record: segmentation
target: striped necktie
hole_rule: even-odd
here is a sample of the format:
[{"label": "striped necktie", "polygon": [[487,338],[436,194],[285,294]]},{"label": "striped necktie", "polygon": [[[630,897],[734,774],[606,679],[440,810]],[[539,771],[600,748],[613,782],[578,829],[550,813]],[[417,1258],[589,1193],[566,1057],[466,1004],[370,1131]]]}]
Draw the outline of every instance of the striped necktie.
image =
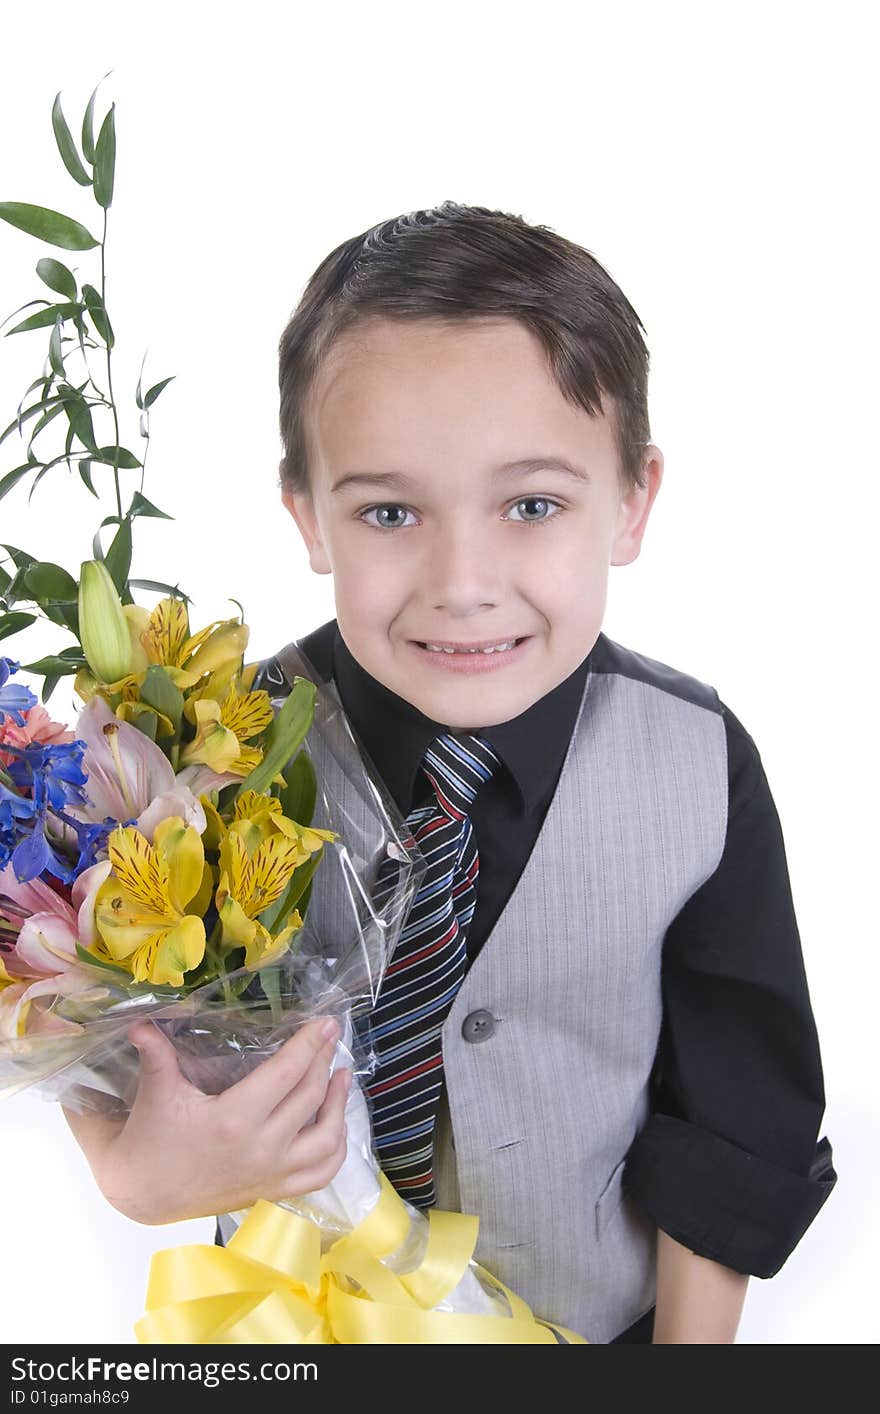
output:
[{"label": "striped necktie", "polygon": [[374,1142],[383,1171],[402,1196],[419,1208],[434,1205],[433,1140],[438,1103],[443,1083],[442,1028],[467,969],[466,934],[475,909],[479,859],[469,812],[479,787],[489,778],[501,760],[487,740],[468,734],[441,734],[433,740],[420,765],[434,788],[435,798],[411,811],[406,820],[427,866],[369,1017],[368,1039],[376,1057],[376,1068],[365,1090],[370,1102]]}]

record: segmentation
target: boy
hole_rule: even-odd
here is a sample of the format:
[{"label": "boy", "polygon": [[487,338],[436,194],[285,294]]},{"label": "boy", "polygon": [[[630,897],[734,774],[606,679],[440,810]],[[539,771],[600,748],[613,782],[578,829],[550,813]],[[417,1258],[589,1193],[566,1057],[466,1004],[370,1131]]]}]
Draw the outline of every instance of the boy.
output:
[{"label": "boy", "polygon": [[[609,567],[634,561],[662,478],[663,456],[648,436],[646,351],[635,310],[588,252],[513,215],[450,203],[385,223],[343,244],[318,267],[280,342],[282,500],[300,528],[314,572],[333,575],[337,617],[299,641],[307,658],[336,689],[364,752],[412,824],[462,818],[455,932],[467,957],[426,1026],[442,1036],[442,1051],[421,1066],[433,1083],[394,1101],[393,1045],[377,1051],[391,1079],[369,1086],[383,1166],[406,1197],[479,1215],[477,1257],[545,1317],[598,1342],[733,1343],[749,1276],[776,1273],[836,1183],[828,1139],[816,1140],[824,1106],[823,1076],[778,820],[755,743],[711,686],[614,643],[601,632]],[[342,1101],[334,1079],[319,1111],[319,1154],[305,1153],[298,1175],[335,1172]],[[290,1042],[292,1093],[283,1103],[296,1140],[320,1082]],[[169,1047],[143,1034],[146,1126],[152,1121],[149,1088],[160,1074],[167,1098],[180,1089]],[[485,782],[450,806],[444,773],[457,750]],[[377,1036],[395,1032],[394,988],[387,974],[377,1004]],[[212,1211],[192,1172],[180,1216]],[[258,685],[283,692],[284,651],[266,664]],[[262,1183],[281,1181],[275,1154]]]}]

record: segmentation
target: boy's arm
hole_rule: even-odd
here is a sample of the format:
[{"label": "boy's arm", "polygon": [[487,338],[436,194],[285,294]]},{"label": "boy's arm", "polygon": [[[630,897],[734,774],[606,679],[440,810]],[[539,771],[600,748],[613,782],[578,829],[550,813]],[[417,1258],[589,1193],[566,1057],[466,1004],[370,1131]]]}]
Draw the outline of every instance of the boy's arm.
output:
[{"label": "boy's arm", "polygon": [[816,1138],[825,1108],[823,1073],[779,819],[755,742],[723,703],[730,768],[728,826],[724,852],[715,873],[689,898],[666,932],[662,965],[663,1020],[652,1080],[652,1111],[628,1152],[623,1189],[642,1205],[664,1235],[691,1254],[690,1261],[659,1237],[657,1262],[663,1261],[666,1299],[680,1313],[686,1298],[672,1294],[711,1281],[718,1292],[742,1285],[712,1267],[766,1278],[776,1274],[810,1225],[836,1182],[829,1140]]},{"label": "boy's arm", "polygon": [[652,1343],[734,1343],[748,1284],[749,1277],[694,1252],[658,1228],[657,1267],[657,1292]]}]

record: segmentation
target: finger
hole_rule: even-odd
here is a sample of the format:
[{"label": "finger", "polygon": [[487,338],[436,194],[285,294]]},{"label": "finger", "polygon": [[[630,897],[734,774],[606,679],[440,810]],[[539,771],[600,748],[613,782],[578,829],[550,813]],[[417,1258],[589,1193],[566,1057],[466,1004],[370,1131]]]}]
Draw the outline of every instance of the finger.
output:
[{"label": "finger", "polygon": [[294,1197],[319,1191],[331,1182],[336,1176],[345,1160],[347,1152],[347,1139],[344,1133],[339,1144],[329,1157],[313,1165],[295,1170],[277,1198]]},{"label": "finger", "polygon": [[166,1102],[180,1086],[189,1084],[180,1072],[177,1053],[173,1044],[156,1025],[146,1022],[132,1026],[127,1034],[129,1041],[137,1048],[139,1059],[138,1086],[133,1108],[140,1110],[145,1104]]},{"label": "finger", "polygon": [[288,1162],[298,1168],[324,1158],[335,1149],[345,1128],[345,1111],[351,1074],[351,1070],[340,1070],[335,1073],[329,1083],[323,1100],[315,1112],[314,1123],[305,1123],[296,1128],[296,1116],[287,1102],[276,1109],[271,1118],[273,1130],[283,1134],[288,1156]]},{"label": "finger", "polygon": [[319,1060],[328,1063],[339,1034],[338,1024],[331,1018],[324,1017],[313,1020],[300,1027],[278,1050],[275,1054],[259,1064],[253,1072],[228,1089],[222,1098],[229,1101],[235,1106],[245,1106],[253,1116],[265,1118],[285,1096],[297,1087]]}]

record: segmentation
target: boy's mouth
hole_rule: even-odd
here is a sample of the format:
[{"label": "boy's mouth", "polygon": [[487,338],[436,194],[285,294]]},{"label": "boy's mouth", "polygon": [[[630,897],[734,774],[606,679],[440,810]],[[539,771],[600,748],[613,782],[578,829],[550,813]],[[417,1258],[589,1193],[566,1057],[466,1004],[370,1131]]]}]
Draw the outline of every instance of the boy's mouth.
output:
[{"label": "boy's mouth", "polygon": [[422,662],[435,668],[460,673],[482,673],[495,670],[518,661],[526,650],[531,636],[486,641],[478,646],[439,641],[412,641],[412,645],[417,651]]},{"label": "boy's mouth", "polygon": [[483,640],[469,643],[440,640],[424,641],[415,641],[419,647],[431,651],[442,651],[448,654],[455,652],[465,653],[507,651],[518,646],[525,641],[524,637],[512,637],[505,639]]}]

